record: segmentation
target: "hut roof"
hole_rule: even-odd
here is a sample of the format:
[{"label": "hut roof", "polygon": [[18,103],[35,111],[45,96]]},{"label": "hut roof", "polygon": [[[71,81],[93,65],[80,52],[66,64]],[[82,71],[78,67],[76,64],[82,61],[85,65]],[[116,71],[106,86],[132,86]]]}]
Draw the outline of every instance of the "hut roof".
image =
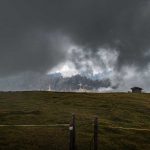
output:
[{"label": "hut roof", "polygon": [[138,87],[133,87],[130,89],[134,90],[135,89],[140,90],[144,90],[142,88]]}]

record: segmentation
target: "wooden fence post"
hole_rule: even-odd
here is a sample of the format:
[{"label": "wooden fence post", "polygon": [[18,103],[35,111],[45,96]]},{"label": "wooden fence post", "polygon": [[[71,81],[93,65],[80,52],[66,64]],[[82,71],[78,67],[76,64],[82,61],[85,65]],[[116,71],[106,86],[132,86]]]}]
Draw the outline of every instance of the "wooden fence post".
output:
[{"label": "wooden fence post", "polygon": [[95,117],[94,122],[94,150],[98,150],[98,119],[99,118]]},{"label": "wooden fence post", "polygon": [[76,130],[75,117],[75,113],[74,115],[73,113],[72,118],[69,128],[69,139],[70,137],[69,142],[69,150],[76,150]]}]

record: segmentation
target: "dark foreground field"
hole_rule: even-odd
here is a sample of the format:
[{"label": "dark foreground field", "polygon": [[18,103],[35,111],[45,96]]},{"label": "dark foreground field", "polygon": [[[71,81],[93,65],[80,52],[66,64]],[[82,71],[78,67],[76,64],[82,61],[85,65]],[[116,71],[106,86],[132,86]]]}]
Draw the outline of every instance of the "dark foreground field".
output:
[{"label": "dark foreground field", "polygon": [[[113,127],[135,128],[142,129],[150,129],[150,94],[127,94],[123,93],[105,94],[91,94],[83,93],[79,94],[71,93],[62,93],[40,92],[10,92],[6,93],[0,93],[0,125],[9,124],[45,124],[43,125],[52,124],[68,124],[71,118],[71,114],[75,112],[77,120],[77,146],[78,150],[90,150],[91,143],[93,134],[93,127],[92,122],[95,115],[99,116],[99,149],[104,150],[150,150],[150,130],[139,130],[129,129],[131,130],[124,129],[110,128]],[[4,127],[0,126],[0,150],[68,150],[68,127]]]}]

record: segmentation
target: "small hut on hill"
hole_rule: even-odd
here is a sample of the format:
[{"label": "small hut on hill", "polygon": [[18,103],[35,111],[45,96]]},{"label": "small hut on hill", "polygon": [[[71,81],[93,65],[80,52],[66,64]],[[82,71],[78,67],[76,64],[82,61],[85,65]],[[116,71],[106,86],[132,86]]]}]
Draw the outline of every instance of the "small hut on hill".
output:
[{"label": "small hut on hill", "polygon": [[139,87],[133,87],[131,89],[133,94],[134,93],[142,93],[142,91],[143,89]]}]

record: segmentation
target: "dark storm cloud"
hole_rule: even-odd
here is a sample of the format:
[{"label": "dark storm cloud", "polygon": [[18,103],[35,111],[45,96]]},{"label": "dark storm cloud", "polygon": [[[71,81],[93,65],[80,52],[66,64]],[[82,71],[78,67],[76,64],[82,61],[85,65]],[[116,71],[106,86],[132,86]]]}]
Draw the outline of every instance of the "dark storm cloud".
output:
[{"label": "dark storm cloud", "polygon": [[61,1],[55,0],[0,0],[0,75],[6,75],[26,71],[46,71],[58,63],[66,57],[61,39],[57,39],[53,33],[61,33],[60,38],[67,35],[76,45],[84,47],[86,53],[86,48],[91,50],[94,53],[100,47],[107,47],[118,50],[119,54],[118,66],[132,63],[141,67],[142,67],[148,64],[150,55],[144,55],[144,53],[150,49],[150,10],[150,2],[147,0],[85,0],[65,0]]}]

